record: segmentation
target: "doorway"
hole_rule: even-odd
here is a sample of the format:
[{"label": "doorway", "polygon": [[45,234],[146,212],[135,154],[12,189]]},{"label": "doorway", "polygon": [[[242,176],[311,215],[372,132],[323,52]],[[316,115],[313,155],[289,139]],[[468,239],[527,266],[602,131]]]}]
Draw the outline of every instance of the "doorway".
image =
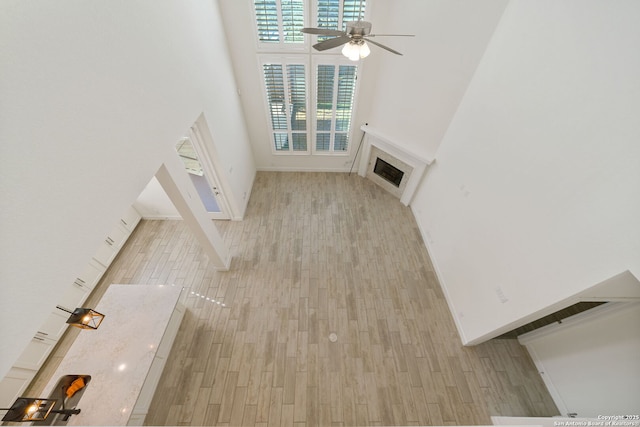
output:
[{"label": "doorway", "polygon": [[196,190],[203,204],[211,219],[229,219],[230,217],[214,171],[210,169],[207,171],[201,156],[197,153],[202,152],[202,147],[198,147],[198,140],[185,137],[176,144],[176,150],[183,163]]}]

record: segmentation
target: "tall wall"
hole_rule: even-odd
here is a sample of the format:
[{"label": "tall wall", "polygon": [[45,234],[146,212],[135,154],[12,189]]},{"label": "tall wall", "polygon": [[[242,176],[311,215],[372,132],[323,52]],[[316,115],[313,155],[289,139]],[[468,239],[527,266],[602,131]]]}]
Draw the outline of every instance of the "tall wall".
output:
[{"label": "tall wall", "polygon": [[[242,205],[243,193],[250,191],[255,170],[216,1],[205,0],[183,1],[90,2],[71,0],[52,2],[6,0],[0,4],[0,183],[1,271],[0,326],[0,378],[7,371],[55,305],[56,295],[71,283],[126,208],[131,205],[162,164],[178,175],[181,166],[173,147],[203,112],[232,186],[232,196]],[[186,184],[185,192],[194,190]]]},{"label": "tall wall", "polygon": [[386,33],[415,34],[415,37],[383,37],[379,40],[402,52],[402,57],[386,54],[378,49],[374,52],[381,58],[375,90],[371,102],[371,113],[368,119],[370,126],[380,130],[393,141],[406,147],[409,151],[426,158],[432,158],[442,140],[507,4],[507,0],[395,0],[376,3],[381,9],[375,18],[375,32]]},{"label": "tall wall", "polygon": [[640,38],[640,3],[633,0],[606,2],[597,0],[531,1],[510,2],[436,155],[436,159],[411,205],[439,272],[464,343],[477,343],[534,318],[590,287],[627,270],[640,277],[640,132],[640,50],[637,45]]}]

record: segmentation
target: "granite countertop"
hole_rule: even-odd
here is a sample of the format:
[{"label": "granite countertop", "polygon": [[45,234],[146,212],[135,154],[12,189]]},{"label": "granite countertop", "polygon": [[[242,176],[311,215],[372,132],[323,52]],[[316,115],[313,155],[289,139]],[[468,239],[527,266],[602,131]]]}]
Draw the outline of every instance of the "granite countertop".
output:
[{"label": "granite countertop", "polygon": [[122,285],[112,284],[106,292],[95,310],[106,315],[99,329],[82,331],[77,338],[53,375],[51,381],[44,389],[43,396],[49,396],[58,379],[65,375],[90,375],[92,378],[78,405],[82,412],[69,418],[68,425],[126,425],[146,378],[172,314],[181,296],[182,287],[170,285]]}]

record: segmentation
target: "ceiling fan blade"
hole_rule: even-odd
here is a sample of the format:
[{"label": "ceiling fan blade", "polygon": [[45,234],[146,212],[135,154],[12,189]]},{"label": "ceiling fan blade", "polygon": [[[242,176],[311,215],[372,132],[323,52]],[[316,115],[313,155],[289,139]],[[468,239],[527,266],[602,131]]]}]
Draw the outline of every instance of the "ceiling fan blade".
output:
[{"label": "ceiling fan blade", "polygon": [[386,46],[372,40],[369,40],[367,37],[367,42],[371,43],[388,51],[401,56],[403,54],[390,48]]},{"label": "ceiling fan blade", "polygon": [[316,28],[303,28],[300,30],[302,33],[311,34],[321,35],[336,36],[341,36],[346,35],[346,32],[337,30],[330,29]]},{"label": "ceiling fan blade", "polygon": [[396,36],[401,37],[415,37],[415,35],[411,34],[369,34],[365,36],[368,37],[392,37]]},{"label": "ceiling fan blade", "polygon": [[319,51],[323,51],[329,49],[340,46],[349,42],[352,39],[346,35],[342,35],[342,36],[327,40],[313,45],[313,48]]}]

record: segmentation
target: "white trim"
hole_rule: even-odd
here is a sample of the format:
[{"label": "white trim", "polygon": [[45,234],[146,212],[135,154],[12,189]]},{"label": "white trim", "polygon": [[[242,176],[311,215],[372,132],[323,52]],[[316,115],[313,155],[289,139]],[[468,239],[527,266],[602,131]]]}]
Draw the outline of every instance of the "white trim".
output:
[{"label": "white trim", "polygon": [[458,312],[448,291],[444,277],[439,269],[437,260],[427,234],[417,219],[418,217],[412,206],[410,206],[411,211],[417,224],[429,257],[440,286],[452,316],[462,343],[465,347],[471,345],[466,336],[464,330],[458,317]]},{"label": "white trim", "polygon": [[[215,201],[218,211],[212,211],[206,209],[210,219],[229,219],[229,210],[219,184],[213,171],[209,166],[205,165],[205,159],[203,143],[198,136],[193,127],[189,131],[189,137],[186,138],[192,145],[197,157],[198,161],[202,167],[204,180]],[[199,196],[202,200],[202,196],[199,193]]]},{"label": "white trim", "polygon": [[145,215],[141,217],[141,218],[145,220],[182,220],[182,216],[172,216],[152,215]]},{"label": "white trim", "polygon": [[344,173],[348,173],[350,169],[349,167],[343,168],[326,168],[304,167],[300,167],[294,166],[290,167],[286,166],[267,166],[263,167],[258,167],[256,171],[271,172],[321,172]]},{"label": "white trim", "polygon": [[[567,414],[569,411],[565,403],[550,377],[546,374],[546,370],[542,363],[540,358],[533,347],[525,346],[544,383],[556,406],[561,414]],[[520,341],[520,338],[517,339]]]},{"label": "white trim", "polygon": [[234,194],[226,173],[225,168],[221,165],[214,139],[203,112],[197,119],[192,126],[199,132],[200,142],[202,143],[201,147],[205,152],[201,161],[206,169],[205,173],[210,173],[218,185],[222,196],[221,200],[223,205],[219,207],[226,213],[227,219],[236,217],[240,211]]}]

